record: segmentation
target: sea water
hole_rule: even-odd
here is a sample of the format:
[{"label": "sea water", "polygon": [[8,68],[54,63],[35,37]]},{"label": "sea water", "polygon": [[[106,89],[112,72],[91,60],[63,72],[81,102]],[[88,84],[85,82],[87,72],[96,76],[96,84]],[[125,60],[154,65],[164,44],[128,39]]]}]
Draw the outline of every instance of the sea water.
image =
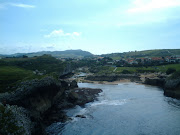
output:
[{"label": "sea water", "polygon": [[[133,83],[123,83],[116,85],[99,84],[83,83],[79,83],[78,86],[81,87],[96,88],[100,88],[104,91],[99,95],[98,100],[87,104],[83,107],[77,106],[71,109],[65,110],[68,116],[73,120],[65,123],[54,123],[47,128],[48,135],[180,135],[180,101],[163,95],[163,89],[153,86],[144,85]],[[87,118],[74,117],[77,115],[83,115]]]}]

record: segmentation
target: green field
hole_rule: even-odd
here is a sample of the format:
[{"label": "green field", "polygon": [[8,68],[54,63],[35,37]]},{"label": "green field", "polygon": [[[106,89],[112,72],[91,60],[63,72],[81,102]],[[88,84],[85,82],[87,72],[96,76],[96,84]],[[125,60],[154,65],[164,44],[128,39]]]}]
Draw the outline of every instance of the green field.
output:
[{"label": "green field", "polygon": [[[13,58],[1,59],[0,62],[0,92],[3,92],[10,91],[14,90],[19,83],[23,81],[34,79],[39,79],[48,76],[53,76],[54,78],[58,78],[59,74],[63,71],[66,64],[49,55],[42,55],[44,56],[29,58]],[[37,71],[37,73],[34,72]]]},{"label": "green field", "polygon": [[0,66],[0,92],[3,92],[12,90],[13,86],[14,88],[16,83],[17,85],[17,83],[22,81],[25,80],[36,78],[38,78],[38,76],[34,74],[33,73],[32,71],[28,70],[27,70],[13,66]]},{"label": "green field", "polygon": [[132,72],[138,72],[138,70],[143,70],[141,71],[145,70],[143,71],[149,71],[162,72],[162,73],[167,71],[168,68],[173,68],[177,70],[178,71],[180,71],[180,64],[170,64],[168,65],[164,65],[158,66],[146,67],[148,68],[144,67],[118,67],[116,71],[118,73],[123,71],[124,70],[128,70]]},{"label": "green field", "polygon": [[180,55],[180,49],[155,49],[157,50],[152,50],[136,51],[132,51],[120,53],[116,53],[108,54],[103,55],[103,56],[110,57],[115,60],[118,60],[122,58],[126,58],[130,57],[134,58],[149,57],[163,57],[175,55]]},{"label": "green field", "polygon": [[149,73],[158,72],[164,73],[166,72],[168,68],[173,68],[177,70],[175,71],[180,71],[180,64],[171,64],[167,65],[156,66],[148,67],[117,67],[117,68],[114,72],[115,67],[110,67],[106,66],[99,68],[99,71],[95,74],[113,74],[111,73],[121,74],[123,70],[127,70],[131,73],[143,73],[147,72],[147,73],[151,72]]}]

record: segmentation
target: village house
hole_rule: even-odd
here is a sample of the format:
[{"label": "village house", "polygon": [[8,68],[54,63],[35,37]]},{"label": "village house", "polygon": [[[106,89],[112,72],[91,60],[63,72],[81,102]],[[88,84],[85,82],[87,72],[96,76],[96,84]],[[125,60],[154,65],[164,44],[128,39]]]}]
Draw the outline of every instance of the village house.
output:
[{"label": "village house", "polygon": [[152,62],[159,63],[163,63],[164,61],[165,60],[161,57],[152,57],[151,60]]},{"label": "village house", "polygon": [[172,56],[170,57],[166,57],[166,61],[169,63],[175,63],[176,61],[176,57]]}]

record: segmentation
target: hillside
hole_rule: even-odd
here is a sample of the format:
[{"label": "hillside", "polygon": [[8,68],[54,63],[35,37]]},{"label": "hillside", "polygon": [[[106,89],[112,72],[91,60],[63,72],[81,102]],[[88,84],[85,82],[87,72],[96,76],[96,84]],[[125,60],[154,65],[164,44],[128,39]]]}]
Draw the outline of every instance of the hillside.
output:
[{"label": "hillside", "polygon": [[11,58],[1,59],[0,62],[0,93],[3,92],[11,90],[13,90],[17,84],[23,81],[34,79],[39,79],[43,78],[47,76],[53,76],[54,78],[58,78],[60,74],[62,74],[64,71],[66,67],[67,63],[65,62],[63,62],[49,55],[44,55],[42,56],[35,57],[29,58]]},{"label": "hillside", "polygon": [[[136,51],[132,51],[120,53],[113,53],[109,54],[95,55],[97,56],[106,57],[110,57],[114,59],[114,60],[122,58],[126,58],[130,57],[134,58],[149,57],[163,57],[167,56],[180,55],[180,49],[155,49],[157,50],[152,50]],[[93,54],[87,51],[85,51],[78,49],[80,50],[75,50],[57,51],[43,51],[39,52],[25,53],[18,53],[10,55],[4,55],[0,54],[0,57],[22,57],[24,55],[29,56],[27,57],[41,56],[45,54],[49,54],[53,56],[53,57],[60,58],[79,58],[90,57],[94,56]]]},{"label": "hillside", "polygon": [[176,55],[180,55],[180,49],[158,49],[156,50],[151,50],[137,51],[133,51],[127,52],[119,53],[105,54],[100,56],[103,56],[110,57],[114,59],[118,59],[123,57],[127,58],[128,57],[134,57],[138,58],[143,57],[158,57],[169,56]]},{"label": "hillside", "polygon": [[67,58],[82,58],[87,56],[91,56],[94,55],[89,52],[81,50],[67,50],[65,51],[43,51],[39,52],[27,53],[18,53],[10,55],[0,55],[0,57],[14,57],[12,56],[16,57],[20,57],[24,55],[29,56],[27,57],[42,56],[44,54],[49,54],[53,56],[54,57],[58,58],[62,57]]}]

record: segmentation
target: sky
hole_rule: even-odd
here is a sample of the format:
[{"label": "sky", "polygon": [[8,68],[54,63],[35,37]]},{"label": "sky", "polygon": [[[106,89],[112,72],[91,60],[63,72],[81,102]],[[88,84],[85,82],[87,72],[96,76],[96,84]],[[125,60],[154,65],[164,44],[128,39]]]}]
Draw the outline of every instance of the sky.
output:
[{"label": "sky", "polygon": [[144,50],[155,49],[180,49],[180,0],[45,0],[0,0],[0,54],[27,53],[41,51],[60,51],[73,49],[79,49],[88,51],[94,54],[101,54]]}]

